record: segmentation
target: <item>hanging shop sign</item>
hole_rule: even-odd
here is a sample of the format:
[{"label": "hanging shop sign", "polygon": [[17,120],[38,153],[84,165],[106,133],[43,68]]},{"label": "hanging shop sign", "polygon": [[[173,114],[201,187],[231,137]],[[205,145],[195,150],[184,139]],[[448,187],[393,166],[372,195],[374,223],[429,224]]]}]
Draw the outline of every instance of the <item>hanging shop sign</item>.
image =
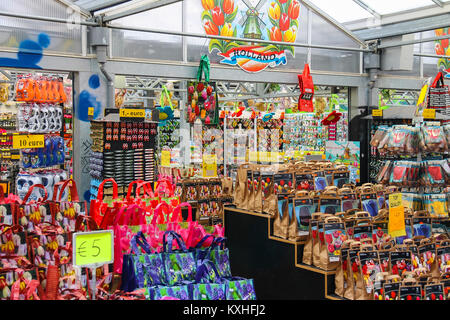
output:
[{"label": "hanging shop sign", "polygon": [[209,52],[217,51],[217,55],[223,59],[219,63],[230,65],[238,65],[242,70],[252,73],[260,72],[268,67],[273,68],[287,64],[287,52],[295,56],[294,46],[288,45],[260,44],[257,40],[267,40],[282,42],[295,43],[299,26],[298,21],[301,3],[297,0],[275,1],[270,2],[265,0],[254,1],[228,0],[217,1],[213,0],[200,0],[204,10],[201,15],[202,24],[206,34],[250,39],[248,42],[240,41],[230,41],[218,39],[211,39],[209,43]]}]

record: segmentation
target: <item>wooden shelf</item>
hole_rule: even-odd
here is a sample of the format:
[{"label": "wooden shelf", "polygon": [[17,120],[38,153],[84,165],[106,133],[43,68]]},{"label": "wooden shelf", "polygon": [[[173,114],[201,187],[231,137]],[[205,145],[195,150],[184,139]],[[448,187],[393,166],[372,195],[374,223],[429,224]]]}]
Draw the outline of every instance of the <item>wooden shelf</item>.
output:
[{"label": "wooden shelf", "polygon": [[295,266],[299,268],[322,274],[325,275],[333,275],[337,272],[335,270],[329,271],[324,270],[311,265],[312,266],[300,263],[296,263]]},{"label": "wooden shelf", "polygon": [[229,206],[225,206],[224,209],[225,210],[233,211],[234,212],[246,214],[255,216],[267,218],[270,217],[268,214],[261,213],[247,210],[240,209],[233,207]]},{"label": "wooden shelf", "polygon": [[293,241],[269,235],[268,238],[272,240],[277,241],[294,245],[303,244],[306,242],[304,241]]},{"label": "wooden shelf", "polygon": [[325,298],[332,300],[349,300],[342,297],[335,295],[325,295]]}]

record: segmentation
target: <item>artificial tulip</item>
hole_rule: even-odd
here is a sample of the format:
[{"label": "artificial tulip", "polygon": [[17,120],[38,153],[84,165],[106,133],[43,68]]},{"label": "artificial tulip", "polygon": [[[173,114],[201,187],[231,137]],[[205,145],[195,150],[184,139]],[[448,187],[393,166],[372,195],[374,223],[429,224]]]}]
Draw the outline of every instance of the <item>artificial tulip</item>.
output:
[{"label": "artificial tulip", "polygon": [[300,5],[298,1],[294,0],[292,0],[288,8],[288,14],[289,18],[295,20],[299,17]]},{"label": "artificial tulip", "polygon": [[280,8],[278,4],[274,2],[273,1],[270,5],[269,10],[269,16],[274,20],[278,20],[280,18],[281,12]]},{"label": "artificial tulip", "polygon": [[280,30],[284,32],[285,31],[289,28],[290,22],[290,20],[287,14],[286,13],[282,13],[280,19],[279,24]]},{"label": "artificial tulip", "polygon": [[282,41],[282,34],[279,28],[275,26],[273,26],[270,32],[270,40],[275,41]]},{"label": "artificial tulip", "polygon": [[280,3],[283,4],[287,2],[289,0],[279,0]]},{"label": "artificial tulip", "polygon": [[214,8],[214,0],[201,0],[203,8],[206,10],[210,10]]},{"label": "artificial tulip", "polygon": [[222,5],[223,11],[225,14],[229,14],[233,13],[234,9],[234,1],[232,0],[224,0]]},{"label": "artificial tulip", "polygon": [[445,53],[444,49],[442,47],[439,43],[436,43],[435,48],[436,54],[439,55],[444,55]]},{"label": "artificial tulip", "polygon": [[216,25],[210,21],[206,21],[204,24],[204,27],[206,34],[211,35],[218,35],[219,33],[219,31]]},{"label": "artificial tulip", "polygon": [[219,8],[218,6],[213,9],[212,10],[212,16],[214,24],[218,26],[222,26],[224,23],[224,15],[220,7]]},{"label": "artificial tulip", "polygon": [[234,32],[231,24],[230,23],[226,23],[222,28],[220,34],[221,36],[232,37]]},{"label": "artificial tulip", "polygon": [[295,42],[296,37],[296,33],[297,31],[295,26],[293,26],[287,30],[284,34],[283,37],[283,41],[286,42]]}]

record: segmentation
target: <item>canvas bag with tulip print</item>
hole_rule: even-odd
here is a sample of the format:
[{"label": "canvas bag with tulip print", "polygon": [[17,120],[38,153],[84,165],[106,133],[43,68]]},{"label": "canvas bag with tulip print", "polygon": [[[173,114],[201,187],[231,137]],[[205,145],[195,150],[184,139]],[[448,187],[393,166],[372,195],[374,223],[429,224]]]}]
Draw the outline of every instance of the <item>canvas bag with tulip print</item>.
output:
[{"label": "canvas bag with tulip print", "polygon": [[[217,124],[218,120],[218,104],[216,92],[216,86],[214,82],[210,82],[209,76],[210,74],[210,62],[207,55],[203,55],[201,58],[197,74],[197,79],[188,83],[188,102],[187,111],[188,121],[193,124],[198,118],[205,124]],[[204,73],[204,80],[201,79]]]}]

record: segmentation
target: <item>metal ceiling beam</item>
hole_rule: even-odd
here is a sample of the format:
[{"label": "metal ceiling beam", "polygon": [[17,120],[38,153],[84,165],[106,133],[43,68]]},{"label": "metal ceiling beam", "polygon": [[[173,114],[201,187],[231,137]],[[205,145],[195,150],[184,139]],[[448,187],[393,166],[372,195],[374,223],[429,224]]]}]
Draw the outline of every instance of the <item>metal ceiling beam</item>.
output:
[{"label": "metal ceiling beam", "polygon": [[435,4],[442,8],[444,5],[444,3],[442,1],[438,0],[432,0]]},{"label": "metal ceiling beam", "polygon": [[364,2],[361,0],[353,0],[353,1],[365,10],[371,14],[375,17],[379,19],[381,18],[381,15]]},{"label": "metal ceiling beam", "polygon": [[75,4],[68,0],[57,0],[55,1],[59,2],[68,7],[87,18],[91,18],[92,17],[89,11],[86,10],[82,7]]},{"label": "metal ceiling beam", "polygon": [[[123,11],[116,14],[106,15],[103,18],[103,22],[107,22],[126,17],[132,15],[140,13],[168,5],[179,2],[184,0],[158,0],[145,5],[143,5],[137,6],[128,10]],[[132,3],[130,3],[131,7]]]},{"label": "metal ceiling beam", "polygon": [[79,0],[75,2],[75,4],[91,12],[106,9],[127,2],[131,1],[129,0]]},{"label": "metal ceiling beam", "polygon": [[345,26],[334,19],[326,13],[311,2],[312,1],[306,0],[300,0],[300,2],[301,2],[312,11],[327,21],[356,42],[365,48],[367,48],[367,44],[359,37],[354,33],[345,27]]},{"label": "metal ceiling beam", "polygon": [[[228,37],[217,35],[211,35],[198,33],[184,32],[175,31],[144,28],[133,27],[118,25],[108,24],[107,27],[113,29],[135,31],[152,33],[190,37],[202,38],[211,39],[218,39],[230,41],[248,42],[252,39],[233,37]],[[332,50],[344,51],[361,52],[372,52],[372,50],[360,48],[344,47],[321,45],[317,45],[301,43],[281,42],[265,40],[258,40],[254,42],[266,44],[283,45],[297,47],[301,47],[321,49]]]},{"label": "metal ceiling beam", "polygon": [[414,56],[424,57],[435,58],[441,59],[442,58],[450,59],[450,56],[448,55],[444,55],[428,54],[418,53],[414,53]]},{"label": "metal ceiling beam", "polygon": [[411,10],[396,14],[383,15],[380,19],[364,19],[344,24],[357,36],[363,40],[370,40],[401,35],[426,31],[450,26],[450,2],[441,8],[434,5],[430,8],[418,10]]},{"label": "metal ceiling beam", "polygon": [[378,49],[382,49],[396,47],[415,44],[417,43],[432,42],[439,40],[448,39],[450,38],[450,35],[446,35],[444,36],[436,37],[417,39],[413,39],[415,40],[397,42],[397,43],[382,44],[378,46]]},{"label": "metal ceiling beam", "polygon": [[30,15],[6,12],[2,11],[1,13],[0,11],[0,16],[4,16],[16,18],[20,18],[34,20],[44,21],[48,22],[52,22],[68,24],[77,24],[89,26],[98,26],[98,23],[93,22],[89,21],[85,21],[81,20],[76,22],[69,19],[57,18],[40,16]]}]

